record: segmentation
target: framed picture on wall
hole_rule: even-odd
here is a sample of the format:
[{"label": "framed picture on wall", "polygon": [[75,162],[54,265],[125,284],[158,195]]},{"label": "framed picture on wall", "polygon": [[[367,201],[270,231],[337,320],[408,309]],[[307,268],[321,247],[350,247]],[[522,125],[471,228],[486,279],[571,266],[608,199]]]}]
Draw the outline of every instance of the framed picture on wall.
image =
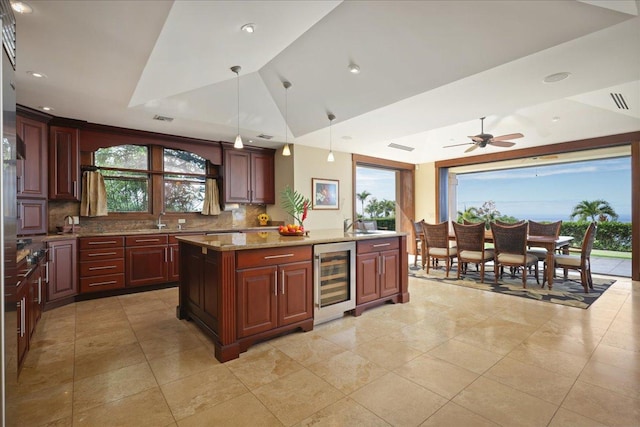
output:
[{"label": "framed picture on wall", "polygon": [[313,196],[312,203],[312,209],[324,209],[328,210],[333,209],[339,209],[339,180],[312,178],[312,192]]}]

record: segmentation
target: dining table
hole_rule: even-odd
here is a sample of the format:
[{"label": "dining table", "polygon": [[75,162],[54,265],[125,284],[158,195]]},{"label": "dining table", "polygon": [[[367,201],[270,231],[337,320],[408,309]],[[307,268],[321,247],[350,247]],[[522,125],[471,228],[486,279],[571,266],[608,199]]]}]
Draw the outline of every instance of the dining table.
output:
[{"label": "dining table", "polygon": [[[555,269],[555,264],[554,259],[556,251],[560,251],[564,254],[569,254],[570,243],[574,240],[573,236],[558,236],[557,240],[554,236],[547,236],[527,235],[527,246],[532,247],[540,247],[546,249],[546,264],[548,267],[546,270],[546,278],[544,279],[548,284],[549,291],[552,289]],[[491,230],[485,230],[485,243],[493,243],[493,236]],[[450,232],[449,236],[449,240],[455,241],[456,239],[454,232]],[[422,253],[425,253],[424,246],[424,238],[422,241]]]}]

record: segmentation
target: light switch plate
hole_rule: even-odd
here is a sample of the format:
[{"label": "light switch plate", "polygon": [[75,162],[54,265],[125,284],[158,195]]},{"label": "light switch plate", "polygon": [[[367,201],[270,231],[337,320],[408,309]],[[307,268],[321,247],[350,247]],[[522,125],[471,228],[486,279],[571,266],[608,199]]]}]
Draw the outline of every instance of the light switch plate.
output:
[{"label": "light switch plate", "polygon": [[178,219],[178,224],[184,224],[186,223],[186,219]]},{"label": "light switch plate", "polygon": [[73,216],[73,224],[75,225],[79,225],[79,216]]}]

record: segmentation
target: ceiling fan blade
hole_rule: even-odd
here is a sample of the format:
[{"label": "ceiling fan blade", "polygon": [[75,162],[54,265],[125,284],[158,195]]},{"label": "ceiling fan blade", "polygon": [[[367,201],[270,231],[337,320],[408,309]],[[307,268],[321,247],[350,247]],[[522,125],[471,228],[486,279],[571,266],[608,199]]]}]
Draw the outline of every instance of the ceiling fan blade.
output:
[{"label": "ceiling fan blade", "polygon": [[467,136],[475,142],[481,142],[484,140],[481,137],[477,136]]},{"label": "ceiling fan blade", "polygon": [[515,145],[515,143],[510,141],[505,141],[497,140],[499,141],[493,140],[491,140],[487,143],[489,144],[500,147],[511,147]]},{"label": "ceiling fan blade", "polygon": [[474,144],[473,142],[466,142],[468,143],[464,143],[449,145],[441,147],[444,148],[448,148],[452,147],[461,146],[465,145]]},{"label": "ceiling fan blade", "polygon": [[524,135],[520,133],[512,133],[514,134],[501,135],[501,136],[494,137],[493,136],[492,141],[504,141],[512,139],[522,138]]},{"label": "ceiling fan blade", "polygon": [[470,152],[474,150],[479,146],[477,144],[473,144],[472,146],[465,150],[465,154],[466,153]]}]

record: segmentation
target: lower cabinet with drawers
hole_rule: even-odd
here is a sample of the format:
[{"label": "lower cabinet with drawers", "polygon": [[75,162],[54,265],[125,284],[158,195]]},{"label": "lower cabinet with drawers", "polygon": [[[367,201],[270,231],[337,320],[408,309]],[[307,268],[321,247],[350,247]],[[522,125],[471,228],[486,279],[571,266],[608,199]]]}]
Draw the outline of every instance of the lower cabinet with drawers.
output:
[{"label": "lower cabinet with drawers", "polygon": [[125,260],[124,237],[120,236],[110,236],[108,237],[83,237],[79,239],[79,259],[80,293],[86,293],[117,289],[125,288]]}]

